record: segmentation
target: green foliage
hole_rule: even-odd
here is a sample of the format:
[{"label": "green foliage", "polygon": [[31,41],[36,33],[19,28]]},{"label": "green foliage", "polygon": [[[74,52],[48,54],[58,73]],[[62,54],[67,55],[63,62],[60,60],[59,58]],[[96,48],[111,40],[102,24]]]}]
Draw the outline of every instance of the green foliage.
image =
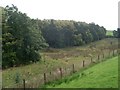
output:
[{"label": "green foliage", "polygon": [[116,38],[118,38],[118,33],[119,35],[118,31],[114,30],[113,32],[113,36]]},{"label": "green foliage", "polygon": [[82,45],[86,43],[89,43],[93,41],[100,40],[104,38],[105,38],[106,34],[106,29],[103,27],[98,26],[100,25],[96,25],[93,23],[88,24],[83,22],[79,22],[64,20],[42,20],[44,21],[39,21],[39,28],[40,26],[43,34],[43,36],[47,42],[50,46],[51,47],[58,48],[70,46],[78,46]]},{"label": "green foliage", "polygon": [[74,38],[74,46],[78,46],[83,44],[82,35],[80,34],[76,35],[75,34],[73,40]]},{"label": "green foliage", "polygon": [[118,30],[108,31],[107,30],[106,37],[111,38],[118,38],[119,36],[119,28]]},{"label": "green foliage", "polygon": [[26,13],[21,13],[16,6],[12,5],[12,7],[6,6],[7,7],[3,8],[2,21],[3,21],[2,26],[3,27],[2,34],[3,39],[2,41],[3,45],[2,49],[3,48],[2,52],[3,54],[3,65],[2,63],[3,68],[5,68],[22,65],[23,64],[28,64],[31,62],[35,62],[39,61],[41,57],[39,53],[39,49],[40,50],[47,47],[60,48],[74,46],[79,46],[85,44],[105,38],[105,35],[106,31],[104,27],[100,27],[99,25],[96,25],[93,23],[88,24],[84,22],[79,22],[64,20],[52,20],[54,19],[48,20],[44,20],[32,19],[25,14]]},{"label": "green foliage", "polygon": [[21,78],[20,80],[20,74],[18,73],[16,73],[15,78],[15,83],[20,83]]},{"label": "green foliage", "polygon": [[113,36],[113,31],[108,31],[107,29],[106,36]]},{"label": "green foliage", "polygon": [[22,64],[27,64],[31,61],[35,62],[39,60],[40,60],[40,56],[38,52],[40,50],[45,47],[47,47],[47,43],[46,45],[45,40],[42,36],[41,32],[38,27],[37,21],[32,20],[24,13],[19,12],[17,7],[13,5],[12,7],[6,6],[6,9],[5,7],[4,12],[2,18],[3,23],[2,24],[2,36],[3,40],[2,41],[3,45],[2,49],[3,57],[3,65],[2,63],[3,68],[11,67],[16,66],[18,66]]}]

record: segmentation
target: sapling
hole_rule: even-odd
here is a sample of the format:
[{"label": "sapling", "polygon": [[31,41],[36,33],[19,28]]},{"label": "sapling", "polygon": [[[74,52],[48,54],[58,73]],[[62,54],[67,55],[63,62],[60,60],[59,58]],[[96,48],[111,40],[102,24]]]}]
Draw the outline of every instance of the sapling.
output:
[{"label": "sapling", "polygon": [[16,73],[15,78],[15,83],[19,83],[20,81],[20,74],[18,73]]}]

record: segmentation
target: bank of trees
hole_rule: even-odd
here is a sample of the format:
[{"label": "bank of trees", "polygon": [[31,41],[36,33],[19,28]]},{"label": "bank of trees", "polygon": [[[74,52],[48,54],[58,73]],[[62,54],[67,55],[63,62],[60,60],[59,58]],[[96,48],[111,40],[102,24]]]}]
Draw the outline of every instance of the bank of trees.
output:
[{"label": "bank of trees", "polygon": [[56,20],[50,19],[52,20],[46,20],[32,19],[29,17],[24,13],[19,12],[17,7],[13,5],[12,7],[6,6],[7,7],[3,8],[2,21],[2,67],[5,68],[16,66],[18,66],[22,64],[28,64],[31,62],[35,62],[40,60],[40,50],[47,47],[47,48],[51,47],[56,48],[60,48],[74,46],[79,46],[90,43],[91,42],[103,39],[106,35],[106,30],[105,28],[95,24],[96,23],[92,23],[88,24],[84,22],[78,22],[70,20]]},{"label": "bank of trees", "polygon": [[44,21],[39,21],[39,27],[40,27],[43,34],[43,36],[47,42],[50,46],[51,47],[58,48],[70,46],[79,46],[85,44],[87,44],[94,41],[100,40],[104,38],[105,38],[106,34],[106,29],[103,27],[98,26],[100,25],[96,25],[93,23],[88,24],[84,22],[77,22],[70,20],[72,21],[64,20],[42,20]]}]

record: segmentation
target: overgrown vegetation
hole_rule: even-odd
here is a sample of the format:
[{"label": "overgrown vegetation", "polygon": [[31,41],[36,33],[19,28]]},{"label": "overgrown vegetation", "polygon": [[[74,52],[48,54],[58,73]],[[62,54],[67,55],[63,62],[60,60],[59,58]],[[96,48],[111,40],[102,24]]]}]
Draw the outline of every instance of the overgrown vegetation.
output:
[{"label": "overgrown vegetation", "polygon": [[[61,67],[64,68],[69,68],[73,65],[71,64],[75,64],[75,68],[79,67],[82,60],[90,60],[91,57],[93,57],[93,60],[96,59],[97,54],[102,55],[103,52],[105,56],[108,56],[109,54],[110,49],[111,51],[111,56],[112,54],[112,49],[117,49],[118,43],[116,38],[106,38],[106,39],[94,42],[91,43],[83,46],[74,47],[70,47],[61,49],[52,49],[45,51],[40,52],[41,54],[41,61],[36,63],[32,63],[28,65],[17,67],[13,67],[6,69],[2,71],[2,78],[3,84],[2,82],[3,87],[16,87],[16,80],[20,82],[18,84],[24,83],[21,81],[24,79],[25,79],[28,85],[29,82],[31,86],[36,86],[36,84],[39,84],[40,87],[40,82],[44,82],[40,80],[43,76],[44,73],[49,73],[51,71],[53,74],[53,71]],[[53,76],[50,78],[54,78]],[[111,44],[112,41],[112,46]],[[101,57],[102,59],[102,56]]]}]

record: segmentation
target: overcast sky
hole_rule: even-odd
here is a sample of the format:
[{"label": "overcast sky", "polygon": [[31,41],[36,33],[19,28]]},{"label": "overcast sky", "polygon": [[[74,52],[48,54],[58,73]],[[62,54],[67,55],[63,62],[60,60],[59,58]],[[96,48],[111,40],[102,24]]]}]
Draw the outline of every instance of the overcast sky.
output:
[{"label": "overcast sky", "polygon": [[89,23],[93,22],[101,26],[103,26],[108,30],[113,30],[117,29],[118,25],[118,1],[120,0],[0,0],[0,6],[6,7],[4,6],[13,4],[18,7],[19,11],[23,11],[21,12],[25,13],[32,18],[47,19],[54,19],[59,20],[57,19],[68,20],[72,20],[85,22]]}]

